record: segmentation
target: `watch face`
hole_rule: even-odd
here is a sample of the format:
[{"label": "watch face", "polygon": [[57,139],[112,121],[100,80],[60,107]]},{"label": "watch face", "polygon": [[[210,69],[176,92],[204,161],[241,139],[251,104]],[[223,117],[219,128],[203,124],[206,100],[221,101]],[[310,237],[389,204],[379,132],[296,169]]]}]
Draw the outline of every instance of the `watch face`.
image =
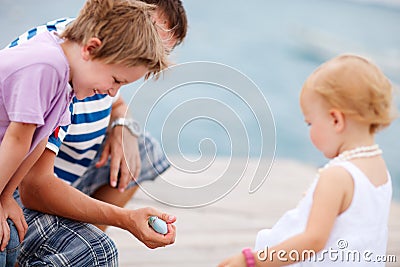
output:
[{"label": "watch face", "polygon": [[129,121],[128,127],[133,135],[138,136],[141,134],[141,129],[139,123],[138,123],[135,121]]},{"label": "watch face", "polygon": [[140,133],[140,129],[141,131],[140,126],[137,122],[132,122],[132,124],[131,125],[134,130],[135,131],[139,133]]}]

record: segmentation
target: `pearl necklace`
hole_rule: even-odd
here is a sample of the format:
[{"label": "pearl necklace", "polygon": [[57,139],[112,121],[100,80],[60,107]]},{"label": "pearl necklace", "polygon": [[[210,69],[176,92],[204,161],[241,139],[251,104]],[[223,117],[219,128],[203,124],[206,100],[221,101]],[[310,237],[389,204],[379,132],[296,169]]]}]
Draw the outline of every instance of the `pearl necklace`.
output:
[{"label": "pearl necklace", "polygon": [[321,168],[318,171],[320,172],[325,169],[335,164],[336,163],[350,160],[356,158],[366,158],[375,156],[383,154],[382,153],[382,151],[377,144],[373,144],[375,145],[367,146],[363,146],[355,148],[356,149],[348,150],[344,151],[337,156],[331,160]]}]

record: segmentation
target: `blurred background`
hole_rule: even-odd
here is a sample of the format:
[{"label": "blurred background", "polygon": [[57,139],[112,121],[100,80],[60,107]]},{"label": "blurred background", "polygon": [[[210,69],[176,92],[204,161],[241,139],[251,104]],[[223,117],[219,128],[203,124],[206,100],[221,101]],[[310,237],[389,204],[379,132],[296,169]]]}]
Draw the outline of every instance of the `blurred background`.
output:
[{"label": "blurred background", "polygon": [[[340,53],[357,53],[369,58],[379,66],[392,81],[397,89],[400,82],[400,1],[300,0],[282,0],[278,1],[256,0],[245,2],[239,1],[183,0],[189,21],[189,31],[185,42],[172,53],[173,62],[180,63],[194,61],[210,61],[225,64],[238,70],[250,78],[260,89],[269,103],[276,127],[276,157],[293,159],[316,166],[321,166],[327,161],[312,145],[308,137],[308,130],[300,111],[298,97],[302,84],[308,75],[321,63]],[[55,1],[47,0],[0,0],[2,7],[0,11],[0,47],[4,47],[19,35],[32,27],[60,17],[76,16],[84,0]],[[209,121],[187,124],[178,139],[180,150],[166,152],[170,154],[181,153],[196,155],[200,153],[197,140],[208,138],[213,140],[218,150],[200,151],[204,154],[214,153],[218,156],[229,156],[229,145],[226,139],[226,133],[217,125]],[[400,123],[398,119],[386,130],[379,134],[377,142],[381,146],[393,177],[395,199],[400,200],[400,165],[397,159],[400,153],[400,143],[398,139],[400,128]],[[149,124],[147,130],[160,139],[162,130],[160,126],[166,113],[183,99],[171,97],[164,100],[156,111],[153,122]],[[128,101],[143,82],[139,81],[121,90],[123,97]],[[247,128],[250,146],[258,146],[260,142],[258,133],[252,128]],[[222,92],[215,89],[215,98],[222,100],[229,98]],[[185,97],[190,100],[192,88],[186,88]],[[176,137],[163,133],[168,140],[176,141]],[[132,107],[134,112],[141,107]],[[250,156],[254,156],[251,149]]]}]

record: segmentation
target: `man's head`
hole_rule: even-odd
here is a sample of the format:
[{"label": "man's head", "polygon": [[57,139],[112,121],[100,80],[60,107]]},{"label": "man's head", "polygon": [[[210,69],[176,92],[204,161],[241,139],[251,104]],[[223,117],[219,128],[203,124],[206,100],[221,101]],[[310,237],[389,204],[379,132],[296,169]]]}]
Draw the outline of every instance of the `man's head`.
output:
[{"label": "man's head", "polygon": [[187,33],[187,27],[188,29],[186,13],[182,4],[181,0],[142,0],[143,2],[157,6],[155,14],[153,15],[157,28],[165,47],[167,51],[171,51],[173,48],[182,43]]}]

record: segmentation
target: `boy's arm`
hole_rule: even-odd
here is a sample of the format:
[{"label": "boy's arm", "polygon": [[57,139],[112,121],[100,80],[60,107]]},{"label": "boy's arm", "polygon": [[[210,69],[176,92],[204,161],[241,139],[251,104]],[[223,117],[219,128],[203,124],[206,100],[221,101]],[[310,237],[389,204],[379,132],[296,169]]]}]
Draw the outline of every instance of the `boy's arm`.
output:
[{"label": "boy's arm", "polygon": [[[46,149],[36,163],[31,169],[20,185],[19,189],[22,202],[27,208],[88,223],[103,225],[112,225],[127,230],[146,245],[151,248],[168,245],[173,243],[175,239],[175,228],[172,224],[176,219],[151,208],[147,208],[135,210],[124,209],[92,198],[74,188],[55,176],[53,172],[55,155],[52,151]],[[167,235],[162,235],[157,233],[149,227],[147,220],[152,215],[158,216],[169,223],[169,231]]]},{"label": "boy's arm", "polygon": [[8,127],[6,131],[3,139],[0,146],[0,194],[2,194],[4,189],[8,183],[10,179],[17,169],[21,164],[29,151],[32,141],[33,135],[36,129],[36,124],[31,124],[15,122],[11,122]]},{"label": "boy's arm", "polygon": [[9,218],[13,221],[18,232],[20,242],[22,242],[25,235],[28,227],[25,220],[22,210],[14,199],[13,194],[23,178],[27,173],[43,152],[45,148],[47,142],[47,138],[42,140],[22,163],[18,168],[4,189],[0,197],[1,204],[3,208],[5,217]]},{"label": "boy's arm", "polygon": [[2,197],[4,196],[8,196],[13,197],[13,194],[16,189],[24,177],[28,172],[30,169],[39,158],[43,152],[46,146],[47,142],[47,138],[45,138],[37,145],[29,155],[29,156],[25,158],[21,164],[17,169],[14,174],[11,178],[8,183],[5,187],[1,195]]},{"label": "boy's arm", "polygon": [[[12,187],[17,186],[20,179],[14,179],[10,187],[10,180],[13,176],[24,160],[24,159],[29,151],[34,133],[36,129],[36,125],[34,124],[21,123],[17,122],[10,122],[9,126],[8,126],[0,146],[0,198],[2,209],[2,215],[4,219],[11,218],[14,222],[19,233],[20,240],[22,241],[26,231],[27,227],[23,214],[19,206],[14,203],[12,196],[13,192]],[[8,243],[9,236],[2,237],[1,246],[2,251]],[[7,194],[8,190],[12,190],[11,194],[11,198]],[[6,230],[4,225],[1,230]]]}]

